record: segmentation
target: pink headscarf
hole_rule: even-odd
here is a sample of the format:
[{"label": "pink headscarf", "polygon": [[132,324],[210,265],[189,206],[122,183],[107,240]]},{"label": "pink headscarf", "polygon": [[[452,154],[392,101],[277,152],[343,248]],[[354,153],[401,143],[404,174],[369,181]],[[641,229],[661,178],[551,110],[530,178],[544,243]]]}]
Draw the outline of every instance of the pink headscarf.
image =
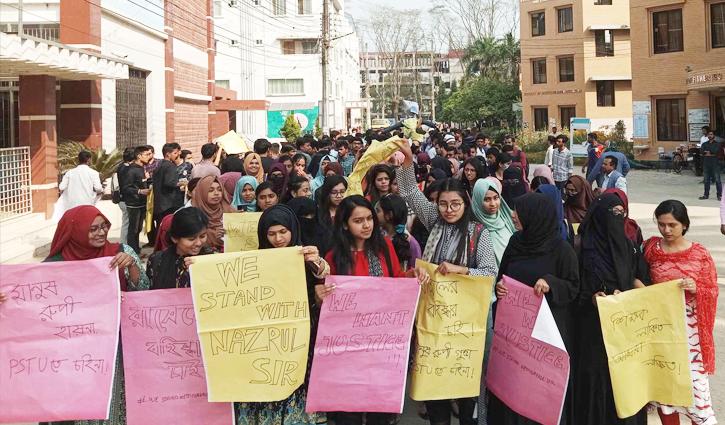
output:
[{"label": "pink headscarf", "polygon": [[549,182],[549,184],[555,184],[552,171],[549,167],[550,166],[545,165],[541,164],[543,165],[538,165],[535,169],[533,175],[534,177],[541,176],[546,178]]},{"label": "pink headscarf", "polygon": [[502,191],[502,185],[500,181],[495,177],[491,176],[486,177],[486,179],[488,179],[494,182],[494,183],[498,189],[498,192],[501,193]]},{"label": "pink headscarf", "polygon": [[449,158],[450,163],[451,161],[453,174],[454,177],[457,176],[460,168],[458,160],[455,158]]}]

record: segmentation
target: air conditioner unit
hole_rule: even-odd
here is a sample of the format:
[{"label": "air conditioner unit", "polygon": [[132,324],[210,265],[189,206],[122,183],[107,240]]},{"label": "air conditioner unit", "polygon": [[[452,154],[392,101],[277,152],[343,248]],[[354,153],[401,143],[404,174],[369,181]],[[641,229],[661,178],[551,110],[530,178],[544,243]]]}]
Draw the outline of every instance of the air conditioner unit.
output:
[{"label": "air conditioner unit", "polygon": [[236,7],[238,2],[238,0],[229,0],[229,7]]}]

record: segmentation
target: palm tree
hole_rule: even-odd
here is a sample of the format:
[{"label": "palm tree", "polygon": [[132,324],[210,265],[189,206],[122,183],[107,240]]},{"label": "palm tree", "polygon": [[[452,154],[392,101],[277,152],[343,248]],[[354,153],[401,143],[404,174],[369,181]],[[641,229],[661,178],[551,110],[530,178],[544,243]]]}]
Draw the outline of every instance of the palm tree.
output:
[{"label": "palm tree", "polygon": [[486,78],[493,71],[498,60],[497,43],[495,37],[483,37],[472,42],[469,46],[465,48],[464,54],[462,60],[467,64],[466,68],[468,75],[480,75]]},{"label": "palm tree", "polygon": [[512,33],[508,33],[497,41],[499,57],[506,72],[505,78],[508,78],[513,84],[518,84],[521,52],[520,47],[520,41],[515,39],[514,35]]}]

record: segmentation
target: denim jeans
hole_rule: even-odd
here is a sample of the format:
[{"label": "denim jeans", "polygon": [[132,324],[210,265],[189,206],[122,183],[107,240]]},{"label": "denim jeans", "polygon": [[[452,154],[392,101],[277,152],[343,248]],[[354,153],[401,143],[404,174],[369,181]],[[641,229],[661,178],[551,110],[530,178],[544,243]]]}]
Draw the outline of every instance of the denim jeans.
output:
[{"label": "denim jeans", "polygon": [[711,179],[716,183],[717,196],[720,197],[722,196],[722,184],[718,165],[714,165],[710,166],[704,166],[704,177],[705,181],[704,186],[704,196],[709,196],[710,191]]}]

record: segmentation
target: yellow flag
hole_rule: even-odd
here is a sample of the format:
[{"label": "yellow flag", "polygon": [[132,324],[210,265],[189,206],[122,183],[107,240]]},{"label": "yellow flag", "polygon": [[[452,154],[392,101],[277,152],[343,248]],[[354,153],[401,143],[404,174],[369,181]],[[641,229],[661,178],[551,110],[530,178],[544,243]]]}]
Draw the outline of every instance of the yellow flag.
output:
[{"label": "yellow flag", "polygon": [[245,140],[240,136],[233,130],[230,130],[229,132],[222,136],[217,139],[218,145],[222,147],[227,154],[238,154],[248,152],[249,148]]},{"label": "yellow flag", "polygon": [[280,401],[290,396],[305,381],[310,337],[309,309],[303,255],[299,253],[299,247],[291,247],[234,253],[199,256],[191,267],[192,292],[208,387],[208,401],[213,402],[263,402]]},{"label": "yellow flag", "polygon": [[223,223],[225,231],[224,242],[224,252],[235,252],[257,250],[259,247],[259,243],[257,231],[258,223],[262,213],[260,212],[248,212],[244,213],[223,213]]},{"label": "yellow flag", "polygon": [[404,128],[404,132],[405,136],[413,140],[421,142],[424,140],[424,135],[417,132],[417,129],[419,124],[419,120],[415,118],[410,118],[403,121]]},{"label": "yellow flag", "polygon": [[617,413],[620,418],[630,417],[651,401],[672,405],[690,407],[694,404],[686,329],[685,303],[684,292],[678,286],[678,281],[671,281],[598,299],[598,309],[607,355]]},{"label": "yellow flag", "polygon": [[416,266],[425,267],[431,277],[431,283],[422,287],[416,319],[417,338],[411,374],[410,397],[419,401],[474,397],[479,395],[489,307],[493,286],[493,278],[449,274],[445,276],[434,272],[438,266],[418,260]]},{"label": "yellow flag", "polygon": [[[147,198],[146,213],[144,219],[144,229],[147,234],[152,231],[153,225],[154,203],[154,192],[152,186]],[[155,241],[149,241],[151,244],[155,243]]]},{"label": "yellow flag", "polygon": [[348,187],[344,197],[354,195],[363,195],[362,185],[361,183],[369,169],[387,158],[400,149],[394,141],[403,140],[396,136],[381,142],[372,142],[360,160],[356,165],[353,171],[349,176],[347,181]]}]

